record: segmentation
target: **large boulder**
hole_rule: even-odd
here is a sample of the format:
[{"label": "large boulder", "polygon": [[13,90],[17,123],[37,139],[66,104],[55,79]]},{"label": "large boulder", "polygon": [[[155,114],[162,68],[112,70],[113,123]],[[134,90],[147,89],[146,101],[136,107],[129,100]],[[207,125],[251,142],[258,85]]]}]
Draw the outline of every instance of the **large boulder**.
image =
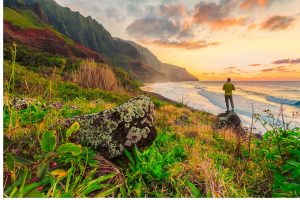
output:
[{"label": "large boulder", "polygon": [[76,121],[80,124],[80,128],[74,138],[82,144],[93,148],[106,158],[111,159],[123,154],[125,148],[130,149],[135,145],[142,147],[151,144],[155,138],[157,133],[154,124],[154,106],[149,97],[143,95],[131,99],[125,103],[117,107],[103,111],[99,113],[74,117],[66,120],[64,125],[69,126]]}]

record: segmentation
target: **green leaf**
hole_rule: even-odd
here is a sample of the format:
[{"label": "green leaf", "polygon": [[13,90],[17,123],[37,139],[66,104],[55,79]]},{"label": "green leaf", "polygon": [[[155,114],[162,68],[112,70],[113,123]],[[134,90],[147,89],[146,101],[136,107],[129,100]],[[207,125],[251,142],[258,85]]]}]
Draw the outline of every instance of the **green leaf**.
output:
[{"label": "green leaf", "polygon": [[34,161],[30,160],[29,159],[14,155],[13,156],[13,160],[17,163],[25,165],[29,165],[34,164]]},{"label": "green leaf", "polygon": [[289,160],[286,162],[298,168],[300,168],[300,163],[296,161],[292,160]]},{"label": "green leaf", "polygon": [[97,198],[106,197],[113,194],[120,186],[121,185],[118,185],[114,187],[99,193],[95,196]]},{"label": "green leaf", "polygon": [[193,197],[197,197],[195,198],[200,197],[200,193],[196,186],[192,183],[189,181],[186,182],[186,183],[190,189],[193,196]]},{"label": "green leaf", "polygon": [[80,126],[78,122],[74,122],[71,126],[66,132],[66,137],[67,141],[68,139],[72,134],[80,129]]},{"label": "green leaf", "polygon": [[57,153],[62,154],[68,153],[72,153],[72,155],[76,156],[82,153],[82,149],[81,145],[77,145],[73,143],[67,143],[60,145],[57,150]]},{"label": "green leaf", "polygon": [[56,146],[56,141],[55,132],[53,131],[47,131],[43,133],[42,140],[40,142],[41,147],[44,152],[53,152]]},{"label": "green leaf", "polygon": [[23,196],[26,198],[41,198],[45,197],[43,193],[42,193],[36,189],[35,189],[31,191],[25,195]]},{"label": "green leaf", "polygon": [[64,192],[61,197],[62,198],[72,198],[73,196],[72,197],[72,192],[70,191],[66,192]]},{"label": "green leaf", "polygon": [[49,164],[45,162],[43,162],[39,164],[37,168],[37,177],[40,178],[43,176],[44,176],[44,175],[48,168]]},{"label": "green leaf", "polygon": [[8,153],[10,154],[7,154],[6,161],[7,166],[9,171],[13,171],[14,169],[14,162],[12,154]]}]

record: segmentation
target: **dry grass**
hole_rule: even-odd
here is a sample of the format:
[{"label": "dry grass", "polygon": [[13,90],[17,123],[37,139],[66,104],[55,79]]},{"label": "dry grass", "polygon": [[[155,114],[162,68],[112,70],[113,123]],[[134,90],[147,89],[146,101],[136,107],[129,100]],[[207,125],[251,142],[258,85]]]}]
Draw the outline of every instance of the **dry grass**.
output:
[{"label": "dry grass", "polygon": [[78,83],[81,86],[87,88],[97,88],[109,91],[117,91],[121,90],[121,88],[118,79],[117,79],[115,74],[111,68],[107,65],[105,64],[101,64],[97,63],[93,60],[85,60],[80,64],[80,68],[76,72],[72,74],[72,78],[74,82]]},{"label": "dry grass", "polygon": [[[185,151],[187,154],[187,161],[183,163],[183,168],[191,173],[190,179],[200,190],[204,191],[207,197],[239,197],[247,196],[247,194],[243,187],[244,186],[241,182],[246,182],[246,175],[244,171],[243,165],[235,161],[234,154],[237,143],[236,140],[236,136],[233,130],[222,130],[217,133],[211,128],[211,123],[216,117],[199,111],[193,111],[184,107],[179,108],[173,105],[165,105],[156,110],[156,119],[157,127],[164,129],[170,126],[179,137],[189,138],[193,138],[195,142],[192,147],[185,145]],[[183,116],[189,116],[186,124],[182,125],[177,121]],[[215,138],[221,138],[221,149],[218,149],[218,142]],[[250,161],[248,168],[253,168],[252,164]],[[217,160],[224,159],[220,164]],[[246,143],[242,144],[246,146]]]}]

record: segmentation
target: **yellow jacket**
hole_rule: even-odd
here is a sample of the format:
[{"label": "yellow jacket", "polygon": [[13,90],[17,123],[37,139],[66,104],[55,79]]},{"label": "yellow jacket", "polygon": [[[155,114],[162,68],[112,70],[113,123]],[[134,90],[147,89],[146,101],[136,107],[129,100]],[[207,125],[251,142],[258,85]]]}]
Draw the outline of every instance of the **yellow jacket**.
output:
[{"label": "yellow jacket", "polygon": [[233,84],[229,82],[225,83],[223,86],[223,90],[225,90],[225,95],[232,95],[232,90],[235,90],[235,88]]}]

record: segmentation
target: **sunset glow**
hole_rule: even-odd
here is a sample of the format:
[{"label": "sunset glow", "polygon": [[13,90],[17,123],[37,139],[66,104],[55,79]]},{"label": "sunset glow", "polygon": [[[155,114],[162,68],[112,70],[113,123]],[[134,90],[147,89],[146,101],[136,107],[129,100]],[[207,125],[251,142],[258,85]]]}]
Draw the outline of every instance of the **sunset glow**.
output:
[{"label": "sunset glow", "polygon": [[118,0],[114,1],[98,0],[85,1],[81,0],[56,0],[59,4],[66,6],[86,16],[90,15],[105,27],[113,36],[128,40],[132,40],[148,48],[163,62],[177,65],[185,68],[201,80],[221,80],[229,76],[236,80],[284,80],[288,81],[300,80],[300,1],[296,0],[216,0],[212,1],[204,0],[191,0],[187,1],[179,0],[146,0],[142,1]]}]

